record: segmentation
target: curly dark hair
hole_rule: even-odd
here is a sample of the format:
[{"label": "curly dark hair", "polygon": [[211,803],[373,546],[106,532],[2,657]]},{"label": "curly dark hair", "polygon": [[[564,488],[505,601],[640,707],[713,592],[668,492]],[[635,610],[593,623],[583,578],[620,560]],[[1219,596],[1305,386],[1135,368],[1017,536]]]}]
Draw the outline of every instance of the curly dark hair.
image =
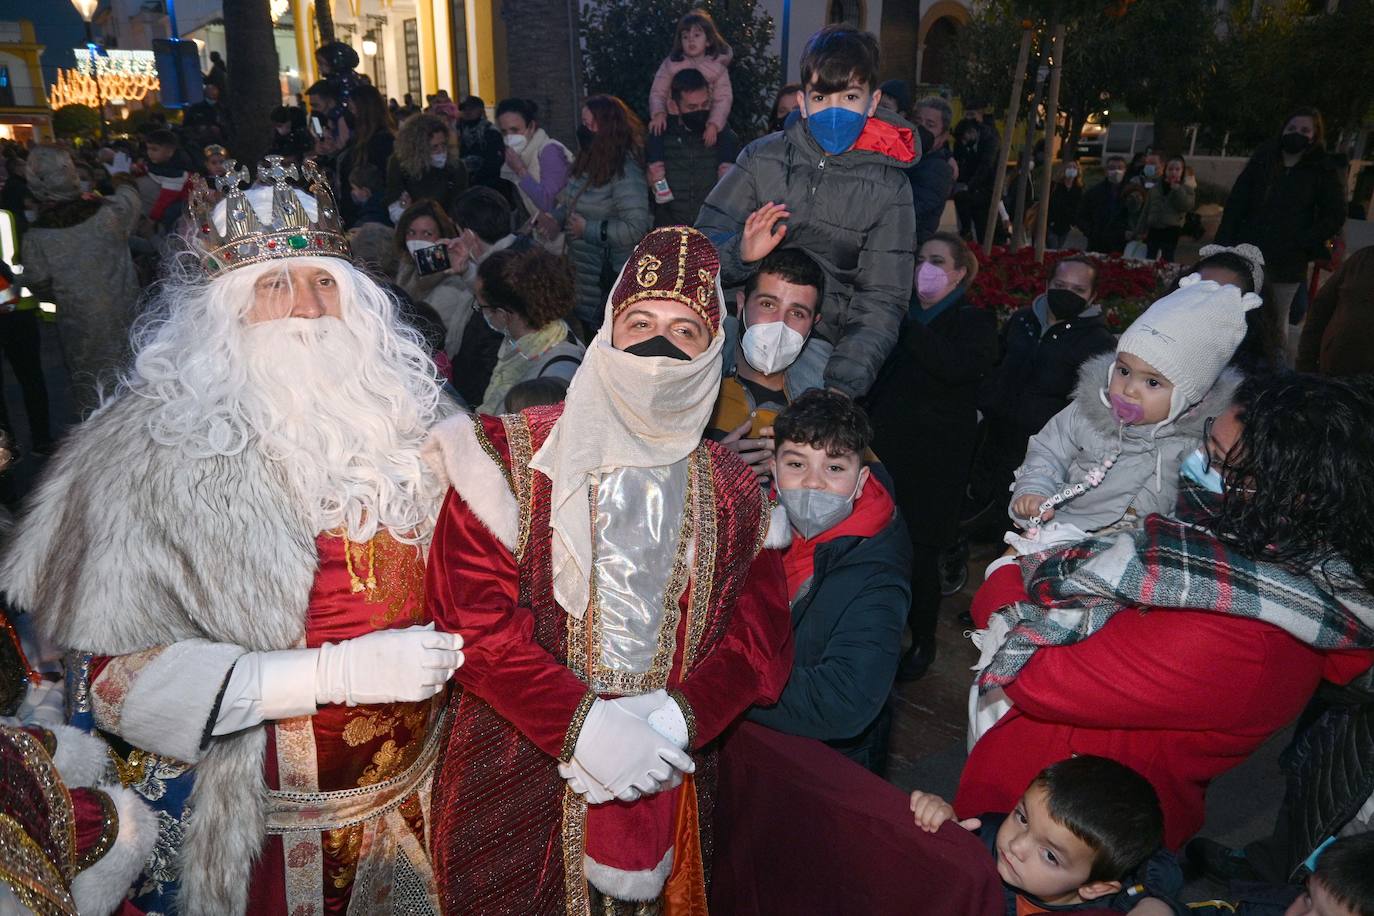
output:
[{"label": "curly dark hair", "polygon": [[1374,589],[1374,382],[1282,373],[1248,377],[1235,392],[1232,403],[1238,407],[1242,433],[1220,470],[1228,484],[1219,509],[1208,524],[1213,533],[1251,558],[1281,563],[1297,571],[1306,571],[1340,558],[1348,562],[1364,587]]},{"label": "curly dark hair", "polygon": [[534,329],[542,328],[551,322],[566,317],[573,308],[575,298],[573,274],[568,262],[536,245],[517,249],[503,249],[488,256],[477,270],[482,283],[482,298],[485,305],[506,310],[518,315]]},{"label": "curly dark hair", "polygon": [[872,428],[865,411],[846,395],[826,389],[811,389],[792,401],[777,416],[774,423],[775,442],[778,449],[786,441],[796,442],[817,449],[823,449],[828,456],[836,457],[850,453],[864,454],[872,441]]},{"label": "curly dark hair", "polygon": [[593,141],[579,151],[572,165],[571,172],[574,177],[586,176],[590,187],[602,187],[623,173],[626,159],[632,157],[642,165],[643,160],[645,128],[643,124],[624,102],[615,96],[598,95],[587,99],[584,105],[591,113],[597,127]]}]

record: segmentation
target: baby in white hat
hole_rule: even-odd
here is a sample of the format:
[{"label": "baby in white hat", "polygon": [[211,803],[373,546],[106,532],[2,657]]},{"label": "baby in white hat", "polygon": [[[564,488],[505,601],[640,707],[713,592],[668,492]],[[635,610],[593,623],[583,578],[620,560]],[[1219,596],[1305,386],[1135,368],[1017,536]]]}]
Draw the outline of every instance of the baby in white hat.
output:
[{"label": "baby in white hat", "polygon": [[1221,413],[1229,403],[1240,374],[1226,368],[1246,332],[1245,312],[1260,305],[1260,296],[1193,275],[1182,279],[1179,289],[1153,303],[1121,336],[1116,353],[1091,359],[1082,366],[1074,400],[1030,440],[1025,461],[1016,473],[1009,514],[1026,533],[1006,535],[1017,554],[1035,552],[1106,530],[1133,526],[1152,513],[1168,513],[1174,508],[1181,464],[1202,438],[1205,421]]}]

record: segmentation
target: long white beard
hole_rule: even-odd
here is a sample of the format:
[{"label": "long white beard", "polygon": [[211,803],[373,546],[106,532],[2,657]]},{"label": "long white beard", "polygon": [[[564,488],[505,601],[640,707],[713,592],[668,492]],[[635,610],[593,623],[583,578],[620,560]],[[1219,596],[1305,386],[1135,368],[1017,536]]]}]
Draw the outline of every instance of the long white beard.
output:
[{"label": "long white beard", "polygon": [[406,392],[394,367],[386,365],[375,342],[363,339],[343,320],[324,317],[315,319],[287,318],[251,325],[244,330],[243,348],[245,381],[238,406],[256,436],[256,447],[283,468],[286,477],[320,532],[344,527],[352,540],[367,541],[383,526],[402,539],[416,539],[428,533],[436,505],[433,480],[426,475],[419,453],[426,429],[405,399]]}]

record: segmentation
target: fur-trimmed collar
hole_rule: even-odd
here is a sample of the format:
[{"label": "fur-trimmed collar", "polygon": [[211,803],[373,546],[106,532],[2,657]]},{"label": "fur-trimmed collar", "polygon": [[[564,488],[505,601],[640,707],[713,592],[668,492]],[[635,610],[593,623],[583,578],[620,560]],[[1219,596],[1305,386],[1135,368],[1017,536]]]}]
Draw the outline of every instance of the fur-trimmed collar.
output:
[{"label": "fur-trimmed collar", "polygon": [[[1205,419],[1219,415],[1230,405],[1234,391],[1244,376],[1236,369],[1227,367],[1202,401],[1185,409],[1176,420],[1155,426],[1127,426],[1122,429],[1125,438],[1138,437],[1160,439],[1175,436],[1200,438]],[[1108,382],[1108,372],[1116,357],[1115,353],[1103,353],[1086,360],[1081,366],[1073,397],[1082,415],[1101,436],[1115,439],[1119,425],[1102,397]]]}]

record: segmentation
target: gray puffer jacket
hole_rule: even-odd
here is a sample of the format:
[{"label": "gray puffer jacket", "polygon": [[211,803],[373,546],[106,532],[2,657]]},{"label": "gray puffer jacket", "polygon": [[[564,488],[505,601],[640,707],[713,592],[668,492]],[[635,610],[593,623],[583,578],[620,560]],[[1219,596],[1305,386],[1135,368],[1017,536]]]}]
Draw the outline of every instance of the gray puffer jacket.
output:
[{"label": "gray puffer jacket", "polygon": [[569,240],[568,249],[575,271],[577,317],[593,329],[601,323],[607,293],[600,288],[606,250],[610,254],[610,275],[613,279],[628,259],[635,247],[652,226],[644,170],[633,157],[627,157],[622,172],[605,185],[587,187],[587,176],[572,177],[561,194],[556,218],[563,220],[569,215],[569,206],[587,221],[581,239]]},{"label": "gray puffer jacket", "polygon": [[[1053,519],[1093,532],[1121,521],[1131,509],[1139,520],[1150,514],[1171,512],[1175,505],[1181,464],[1188,454],[1200,446],[1204,421],[1225,411],[1242,376],[1228,368],[1199,403],[1186,410],[1176,421],[1156,426],[1119,426],[1101,396],[1116,354],[1107,352],[1083,363],[1072,402],[1030,440],[1025,460],[1016,473],[1011,502],[1029,493],[1048,497],[1070,484],[1084,482],[1089,471],[1117,451],[1119,441],[1120,453],[1100,485],[1060,505]],[[1009,509],[1013,519],[1022,520]]]},{"label": "gray puffer jacket", "polygon": [[857,398],[867,393],[897,339],[900,324],[910,304],[914,262],[915,222],[911,186],[905,172],[920,156],[910,123],[879,107],[852,148],[835,156],[827,155],[815,141],[801,116],[791,116],[783,130],[752,142],[707,197],[695,225],[719,248],[724,286],[741,286],[758,265],[740,261],[739,240],[746,218],[765,202],[784,202],[790,212],[782,248],[800,248],[817,261],[826,275],[826,289],[816,334],[835,346],[824,373],[824,383]]}]

